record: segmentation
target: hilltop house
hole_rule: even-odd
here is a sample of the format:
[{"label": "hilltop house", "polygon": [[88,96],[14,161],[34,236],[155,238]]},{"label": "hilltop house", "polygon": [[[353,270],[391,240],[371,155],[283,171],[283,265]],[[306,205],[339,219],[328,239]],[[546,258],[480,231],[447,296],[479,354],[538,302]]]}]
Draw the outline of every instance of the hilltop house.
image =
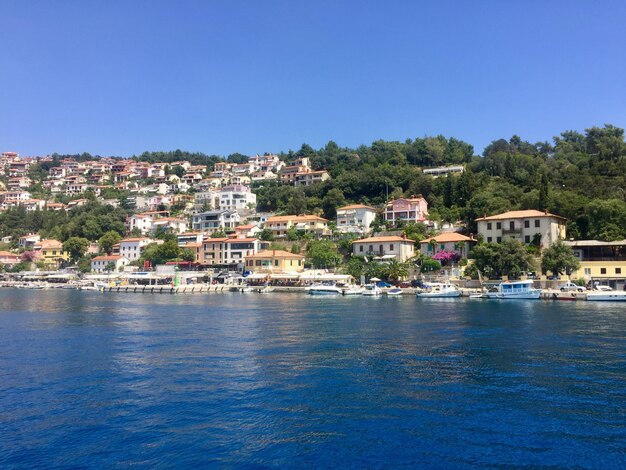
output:
[{"label": "hilltop house", "polygon": [[408,223],[428,223],[428,203],[423,197],[419,196],[417,197],[413,196],[410,198],[406,198],[392,199],[385,207],[383,215],[385,221],[395,225],[399,222]]},{"label": "hilltop house", "polygon": [[221,210],[211,210],[193,215],[192,220],[193,230],[208,233],[212,233],[221,229],[228,231],[234,229],[239,224],[240,216],[237,211]]},{"label": "hilltop house", "polygon": [[312,233],[318,236],[327,236],[331,234],[328,228],[328,220],[318,216],[310,215],[286,215],[284,216],[277,216],[269,217],[266,221],[264,227],[272,231],[275,237],[280,238],[286,236],[288,230],[291,228],[308,233]]},{"label": "hilltop house", "polygon": [[370,227],[376,216],[376,209],[362,204],[357,204],[340,207],[336,210],[337,214],[336,224],[337,226],[337,230],[341,233],[348,233],[365,234],[370,232]]}]

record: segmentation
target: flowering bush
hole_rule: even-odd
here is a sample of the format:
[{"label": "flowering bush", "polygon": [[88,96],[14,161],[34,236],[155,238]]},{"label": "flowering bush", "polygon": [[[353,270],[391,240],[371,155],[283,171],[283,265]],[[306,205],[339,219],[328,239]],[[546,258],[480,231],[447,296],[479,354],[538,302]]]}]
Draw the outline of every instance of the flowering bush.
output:
[{"label": "flowering bush", "polygon": [[455,262],[458,262],[460,258],[460,254],[458,252],[454,251],[445,250],[441,250],[434,255],[432,259],[440,261],[444,265]]}]

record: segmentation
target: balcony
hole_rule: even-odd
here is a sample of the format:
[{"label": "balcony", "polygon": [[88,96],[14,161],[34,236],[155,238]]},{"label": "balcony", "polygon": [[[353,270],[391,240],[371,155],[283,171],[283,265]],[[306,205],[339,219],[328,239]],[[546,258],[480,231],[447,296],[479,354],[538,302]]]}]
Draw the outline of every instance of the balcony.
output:
[{"label": "balcony", "polygon": [[502,229],[502,234],[505,235],[521,235],[522,233],[522,228],[512,228],[514,229],[508,228],[510,229]]}]

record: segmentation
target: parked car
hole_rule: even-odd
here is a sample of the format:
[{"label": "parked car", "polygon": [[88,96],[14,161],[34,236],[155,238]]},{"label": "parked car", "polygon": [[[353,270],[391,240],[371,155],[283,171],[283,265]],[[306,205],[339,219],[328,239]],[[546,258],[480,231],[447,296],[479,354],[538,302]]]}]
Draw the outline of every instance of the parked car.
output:
[{"label": "parked car", "polygon": [[582,286],[580,286],[570,281],[567,281],[567,282],[558,286],[558,289],[563,292],[568,291],[572,291],[583,292],[587,289],[586,288]]},{"label": "parked car", "polygon": [[377,281],[376,284],[378,287],[383,288],[387,288],[392,287],[392,285],[386,282],[382,281]]}]

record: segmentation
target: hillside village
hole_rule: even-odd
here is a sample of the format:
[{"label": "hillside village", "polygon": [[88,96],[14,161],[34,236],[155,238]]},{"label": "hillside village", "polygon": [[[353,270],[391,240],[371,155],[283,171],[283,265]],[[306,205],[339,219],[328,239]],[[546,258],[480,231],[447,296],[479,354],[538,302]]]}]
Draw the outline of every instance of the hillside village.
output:
[{"label": "hillside village", "polygon": [[[0,155],[0,206],[1,228],[0,264],[2,272],[58,272],[97,275],[179,270],[208,275],[215,282],[242,275],[261,282],[299,283],[310,272],[344,274],[357,279],[378,277],[395,284],[435,276],[453,278],[503,277],[570,278],[582,284],[598,280],[622,289],[626,278],[626,240],[569,239],[566,217],[538,207],[481,214],[470,221],[447,217],[441,208],[433,213],[425,196],[387,187],[378,200],[347,201],[341,193],[333,205],[333,188],[319,202],[320,209],[310,211],[306,201],[298,205],[297,194],[291,192],[281,210],[270,211],[268,199],[289,188],[310,189],[331,183],[333,168],[313,166],[309,157],[300,155],[258,155],[214,160],[205,164],[184,159],[172,161],[143,161],[136,159],[45,156],[24,158],[11,151]],[[416,166],[422,177],[435,183],[456,184],[474,163]],[[499,262],[506,257],[515,259],[508,265]],[[29,225],[41,229],[29,231]],[[559,260],[550,264],[551,256]]]}]

